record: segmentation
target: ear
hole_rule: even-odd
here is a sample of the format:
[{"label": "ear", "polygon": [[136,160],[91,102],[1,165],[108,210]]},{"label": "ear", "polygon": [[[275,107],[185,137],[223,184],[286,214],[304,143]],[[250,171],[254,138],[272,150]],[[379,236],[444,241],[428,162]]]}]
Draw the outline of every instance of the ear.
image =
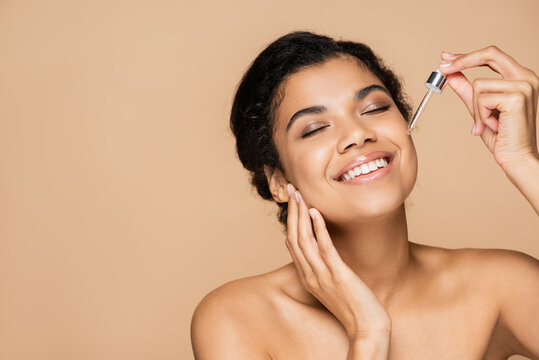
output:
[{"label": "ear", "polygon": [[271,168],[264,164],[264,172],[266,176],[268,182],[269,188],[272,194],[275,201],[281,203],[288,202],[289,196],[285,186],[290,182],[284,177],[284,175],[281,170],[277,168]]}]

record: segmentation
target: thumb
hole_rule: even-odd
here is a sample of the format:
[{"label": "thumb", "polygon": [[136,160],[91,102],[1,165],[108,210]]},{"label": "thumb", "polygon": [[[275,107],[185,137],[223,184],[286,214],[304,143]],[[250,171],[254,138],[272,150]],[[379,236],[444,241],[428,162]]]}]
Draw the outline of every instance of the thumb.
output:
[{"label": "thumb", "polygon": [[457,72],[446,75],[447,83],[460,98],[465,105],[468,111],[474,120],[475,128],[475,134],[480,134],[484,131],[485,125],[480,121],[476,122],[475,120],[473,100],[473,87],[469,80],[465,76],[462,72]]},{"label": "thumb", "polygon": [[472,116],[474,115],[473,102],[473,89],[472,85],[466,77],[460,72],[450,74],[446,75],[447,83],[453,90],[461,99],[467,108],[469,112]]}]

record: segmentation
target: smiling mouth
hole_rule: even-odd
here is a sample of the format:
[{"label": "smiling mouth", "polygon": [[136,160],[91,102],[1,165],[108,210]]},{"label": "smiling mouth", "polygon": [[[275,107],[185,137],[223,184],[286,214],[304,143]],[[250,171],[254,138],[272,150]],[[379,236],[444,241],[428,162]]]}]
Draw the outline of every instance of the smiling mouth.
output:
[{"label": "smiling mouth", "polygon": [[354,183],[363,182],[376,179],[384,175],[389,171],[391,166],[395,156],[387,156],[374,161],[360,165],[351,170],[352,174],[351,176],[350,171],[342,175],[337,181],[344,183]]}]

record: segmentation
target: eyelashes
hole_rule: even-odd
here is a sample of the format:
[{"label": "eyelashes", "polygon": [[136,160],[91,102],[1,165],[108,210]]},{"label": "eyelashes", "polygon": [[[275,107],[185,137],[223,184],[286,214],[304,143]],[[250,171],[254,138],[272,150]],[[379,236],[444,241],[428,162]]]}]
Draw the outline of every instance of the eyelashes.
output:
[{"label": "eyelashes", "polygon": [[313,134],[319,130],[320,130],[328,126],[330,125],[327,125],[327,126],[323,126],[316,129],[305,134],[301,136],[301,138],[305,138],[308,137]]},{"label": "eyelashes", "polygon": [[367,112],[365,113],[370,113],[379,111],[383,111],[387,110],[390,106],[391,105],[385,105],[387,106],[383,106]]},{"label": "eyelashes", "polygon": [[[390,105],[386,105],[364,113],[365,114],[367,114],[381,112],[385,111],[390,108]],[[310,136],[320,130],[330,125],[328,125],[320,127],[301,136],[301,138],[306,138]]]}]

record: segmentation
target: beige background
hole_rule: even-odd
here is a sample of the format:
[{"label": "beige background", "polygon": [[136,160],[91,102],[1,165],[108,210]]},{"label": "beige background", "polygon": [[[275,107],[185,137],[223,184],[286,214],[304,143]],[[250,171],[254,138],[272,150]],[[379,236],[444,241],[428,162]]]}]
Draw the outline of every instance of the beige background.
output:
[{"label": "beige background", "polygon": [[[370,44],[402,77],[415,107],[425,92],[423,81],[438,66],[440,51],[468,52],[494,43],[529,68],[539,72],[539,50],[537,46],[539,4],[536,0],[496,1],[351,1],[332,3],[328,1],[241,1],[213,2],[88,0],[50,1],[0,0],[0,359],[191,359],[189,324],[195,305],[211,290],[229,280],[270,271],[290,261],[275,213],[276,207],[258,198],[235,154],[233,137],[228,129],[228,117],[234,89],[250,62],[271,41],[291,30],[310,30]],[[539,258],[539,223],[530,205],[510,183],[479,138],[469,135],[472,121],[462,103],[449,88],[440,96],[434,96],[421,119],[414,136],[419,158],[419,176],[408,207],[410,241],[452,248],[466,247],[515,249]],[[466,73],[471,76],[497,76],[484,68]]]}]

